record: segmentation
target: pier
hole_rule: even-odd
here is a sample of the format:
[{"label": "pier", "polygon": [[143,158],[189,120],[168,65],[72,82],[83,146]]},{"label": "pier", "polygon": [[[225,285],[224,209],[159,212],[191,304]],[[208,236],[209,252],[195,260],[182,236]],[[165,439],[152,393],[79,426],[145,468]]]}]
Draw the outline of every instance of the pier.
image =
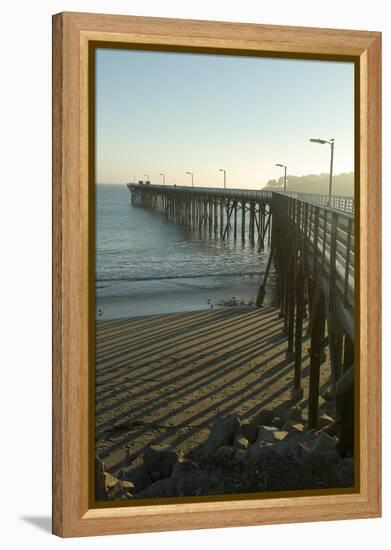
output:
[{"label": "pier", "polygon": [[262,307],[270,273],[274,268],[276,277],[277,315],[283,322],[287,359],[293,366],[291,397],[299,402],[303,398],[302,375],[304,337],[310,339],[309,356],[308,427],[316,429],[318,425],[321,365],[325,360],[325,352],[328,347],[331,368],[330,395],[336,408],[340,440],[349,452],[353,450],[355,306],[355,243],[354,202],[353,198],[266,190],[229,189],[142,184],[128,184],[132,204],[157,211],[170,221],[183,224],[223,239],[231,238],[249,242],[260,251],[267,249],[269,256],[256,299],[257,306]]}]

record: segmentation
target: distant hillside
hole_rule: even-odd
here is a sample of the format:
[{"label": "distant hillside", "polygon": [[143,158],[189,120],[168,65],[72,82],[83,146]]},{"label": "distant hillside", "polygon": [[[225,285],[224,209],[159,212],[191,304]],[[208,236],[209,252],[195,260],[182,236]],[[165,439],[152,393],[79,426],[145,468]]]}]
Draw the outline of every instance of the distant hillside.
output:
[{"label": "distant hillside", "polygon": [[[299,176],[292,176],[288,174],[287,177],[287,191],[293,191],[307,193],[313,193],[328,194],[329,182],[329,175],[327,174]],[[333,186],[332,191],[333,195],[352,196],[354,195],[354,173],[345,173],[333,176]],[[284,185],[284,177],[280,177],[278,180],[269,180],[264,189],[278,188],[281,189]]]}]

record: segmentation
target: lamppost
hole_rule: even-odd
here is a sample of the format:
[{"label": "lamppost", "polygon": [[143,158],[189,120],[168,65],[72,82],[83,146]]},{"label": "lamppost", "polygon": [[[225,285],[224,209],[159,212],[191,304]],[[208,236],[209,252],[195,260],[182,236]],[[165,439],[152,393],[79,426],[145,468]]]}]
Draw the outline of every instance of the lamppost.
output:
[{"label": "lamppost", "polygon": [[160,177],[161,175],[163,179],[163,185],[165,185],[165,174],[163,173],[159,173]]},{"label": "lamppost", "polygon": [[222,172],[223,172],[224,190],[226,187],[226,171],[225,169],[221,169],[220,167],[219,171]]},{"label": "lamppost", "polygon": [[191,183],[193,187],[194,185],[194,174],[191,172],[186,172],[186,174],[191,176]]},{"label": "lamppost", "polygon": [[330,206],[332,193],[332,187],[333,167],[334,145],[334,138],[330,138],[330,140],[326,140],[318,138],[316,139],[311,137],[310,142],[322,144],[329,144],[331,149],[330,160],[330,167],[329,184],[328,205],[329,206]]},{"label": "lamppost", "polygon": [[286,193],[287,179],[287,166],[282,164],[279,164],[279,163],[275,165],[278,167],[284,168],[284,193]]}]

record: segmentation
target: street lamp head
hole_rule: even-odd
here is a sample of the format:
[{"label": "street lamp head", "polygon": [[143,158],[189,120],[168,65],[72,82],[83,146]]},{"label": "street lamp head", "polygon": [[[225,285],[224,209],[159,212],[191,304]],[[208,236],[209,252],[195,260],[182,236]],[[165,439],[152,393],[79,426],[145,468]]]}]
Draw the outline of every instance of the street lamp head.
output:
[{"label": "street lamp head", "polygon": [[318,139],[320,138],[314,139],[316,138],[312,138],[311,137],[310,142],[322,144],[328,143],[327,142],[326,140]]},{"label": "street lamp head", "polygon": [[278,163],[274,166],[281,167],[285,168],[286,166],[282,164]]}]

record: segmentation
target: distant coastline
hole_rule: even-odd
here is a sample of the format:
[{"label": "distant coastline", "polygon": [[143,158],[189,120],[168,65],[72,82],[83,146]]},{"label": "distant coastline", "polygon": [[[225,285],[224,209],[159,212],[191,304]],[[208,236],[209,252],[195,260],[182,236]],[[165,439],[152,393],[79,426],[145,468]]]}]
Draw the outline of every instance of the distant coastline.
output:
[{"label": "distant coastline", "polygon": [[[329,174],[325,173],[317,175],[294,176],[287,174],[287,191],[301,192],[306,193],[328,194],[329,182]],[[343,173],[333,176],[333,195],[354,197],[354,175],[353,171],[348,173]],[[284,177],[281,177],[275,181],[275,179],[269,180],[264,189],[279,189],[283,188],[284,182]]]}]

